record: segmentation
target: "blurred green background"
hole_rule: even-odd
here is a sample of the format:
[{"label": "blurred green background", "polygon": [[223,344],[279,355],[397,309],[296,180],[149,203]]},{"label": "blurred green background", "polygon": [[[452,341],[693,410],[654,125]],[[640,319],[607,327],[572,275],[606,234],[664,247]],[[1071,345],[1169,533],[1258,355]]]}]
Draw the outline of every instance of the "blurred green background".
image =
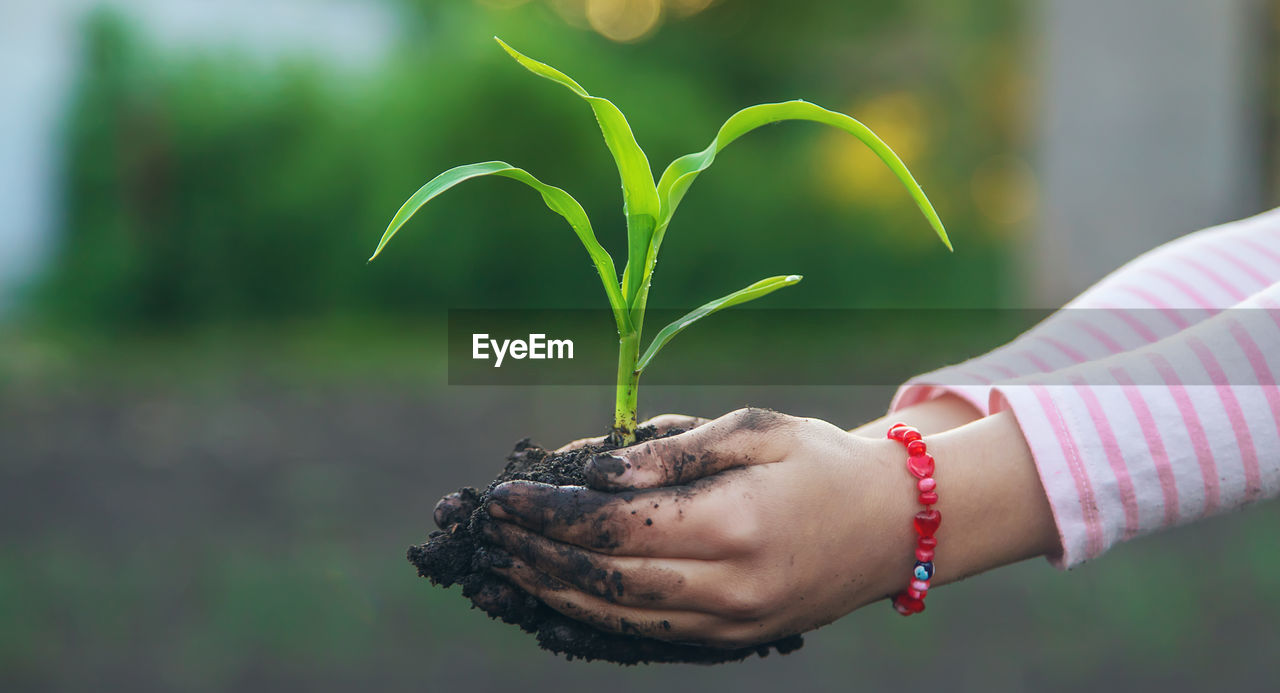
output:
[{"label": "blurred green background", "polygon": [[[78,324],[183,327],[224,320],[412,318],[439,306],[599,306],[604,302],[576,240],[534,194],[501,180],[488,180],[457,190],[372,268],[362,263],[393,211],[422,183],[442,169],[472,161],[507,159],[579,197],[613,255],[625,252],[617,181],[589,109],[570,94],[519,69],[489,38],[493,34],[572,73],[577,80],[618,103],[659,172],[671,158],[704,147],[727,116],[749,104],[799,97],[858,114],[898,148],[965,247],[964,262],[950,262],[889,172],[855,138],[811,124],[771,127],[729,150],[679,211],[656,290],[666,304],[698,303],[762,274],[802,270],[810,279],[794,305],[882,306],[888,298],[906,305],[923,301],[988,306],[998,299],[1009,255],[1000,248],[1008,227],[983,214],[970,190],[975,169],[1019,152],[1018,90],[1025,80],[1007,60],[1018,38],[1011,2],[975,14],[972,8],[830,6],[811,13],[731,6],[672,23],[646,42],[620,46],[574,28],[537,2],[509,12],[486,12],[469,2],[427,3],[403,19],[416,24],[377,73],[354,79],[305,62],[259,69],[233,57],[160,55],[117,13],[98,13],[86,25],[85,65],[68,116],[65,231],[43,296],[52,312]],[[909,40],[923,42],[909,63],[877,48]],[[824,24],[857,27],[827,42],[788,37],[820,35]],[[1004,199],[1023,190],[997,190],[998,218],[1026,201]],[[910,274],[929,278],[885,293],[883,286]]]},{"label": "blurred green background", "polygon": [[[728,114],[754,103],[801,97],[861,118],[899,152],[939,209],[958,250],[948,256],[891,175],[852,137],[800,123],[764,129],[728,149],[690,192],[668,235],[653,292],[655,306],[686,307],[773,273],[804,273],[805,283],[769,298],[769,307],[978,308],[1036,305],[1035,266],[1026,250],[1040,239],[1046,188],[1036,164],[1044,15],[1022,0],[782,3],[735,0],[407,0],[367,4],[391,31],[375,37],[377,59],[352,66],[306,51],[264,59],[250,49],[205,45],[148,28],[157,3],[66,3],[76,37],[73,77],[57,118],[57,173],[51,241],[35,269],[7,289],[0,350],[0,689],[18,690],[532,689],[678,690],[933,686],[978,690],[1164,685],[1175,689],[1270,683],[1280,608],[1275,504],[1123,546],[1101,561],[1063,575],[1036,561],[948,588],[922,621],[871,607],[815,634],[798,654],[709,669],[568,664],[469,608],[457,594],[427,587],[402,558],[405,546],[422,540],[440,494],[490,478],[511,442],[528,434],[549,445],[605,428],[610,392],[594,387],[446,387],[442,327],[445,308],[602,307],[597,279],[570,230],[526,188],[494,179],[461,187],[427,208],[375,264],[364,263],[395,208],[433,174],[460,163],[502,158],[577,196],[615,258],[625,251],[618,182],[589,110],[566,92],[517,68],[489,38],[494,35],[566,72],[625,111],[654,168],[706,145]],[[642,415],[678,410],[710,416],[750,403],[852,425],[881,414],[893,390],[881,387],[659,388],[642,392]],[[1274,123],[1280,91],[1269,77],[1252,93],[1261,124]],[[1261,127],[1264,155],[1259,170],[1275,171],[1276,128]],[[1267,174],[1252,204],[1275,201],[1274,175]],[[262,12],[264,44],[283,15]],[[1261,74],[1275,75],[1274,52],[1261,53]],[[1256,3],[1273,27],[1276,3]]]}]

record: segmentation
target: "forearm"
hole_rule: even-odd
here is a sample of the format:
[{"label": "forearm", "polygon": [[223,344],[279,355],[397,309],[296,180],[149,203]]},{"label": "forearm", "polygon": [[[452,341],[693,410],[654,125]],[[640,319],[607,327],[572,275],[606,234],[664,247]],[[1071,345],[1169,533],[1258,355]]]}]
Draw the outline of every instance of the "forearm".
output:
[{"label": "forearm", "polygon": [[[934,506],[943,517],[937,535],[932,586],[938,586],[1017,561],[1058,552],[1058,532],[1031,453],[1013,416],[1002,412],[937,434],[925,434],[928,450],[935,460],[934,477],[939,499]],[[920,509],[916,479],[906,468],[907,455],[900,443],[884,438],[883,429],[878,440],[862,442],[876,451],[863,460],[869,465],[855,485],[869,492],[864,496],[863,511],[850,519],[867,541],[847,557],[850,571],[873,567],[875,577],[869,584],[855,586],[849,608],[855,608],[895,594],[904,588],[914,566],[917,537],[911,519]]]},{"label": "forearm", "polygon": [[929,447],[937,462],[935,474],[939,491],[938,509],[944,519],[939,534],[934,585],[944,584],[997,567],[1029,558],[1055,553],[1059,550],[1059,539],[1052,512],[1030,450],[1013,414],[1002,412],[929,438]]}]

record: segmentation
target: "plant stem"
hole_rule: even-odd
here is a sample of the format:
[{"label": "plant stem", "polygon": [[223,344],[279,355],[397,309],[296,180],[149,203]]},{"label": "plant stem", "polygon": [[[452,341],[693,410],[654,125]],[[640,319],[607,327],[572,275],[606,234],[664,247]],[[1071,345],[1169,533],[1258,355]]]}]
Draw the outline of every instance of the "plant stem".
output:
[{"label": "plant stem", "polygon": [[616,443],[626,446],[634,443],[636,438],[638,383],[640,374],[636,369],[639,356],[639,347],[640,337],[637,330],[619,335],[619,355],[616,386],[615,417],[611,437]]}]

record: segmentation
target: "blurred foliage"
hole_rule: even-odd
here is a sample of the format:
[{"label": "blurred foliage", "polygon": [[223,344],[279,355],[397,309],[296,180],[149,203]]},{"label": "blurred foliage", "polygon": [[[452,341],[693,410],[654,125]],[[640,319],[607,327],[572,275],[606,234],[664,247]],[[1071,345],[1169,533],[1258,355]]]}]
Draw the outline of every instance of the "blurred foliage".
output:
[{"label": "blurred foliage", "polygon": [[676,156],[703,148],[726,117],[746,104],[800,97],[859,116],[899,150],[940,211],[958,250],[946,255],[891,174],[852,138],[797,123],[744,137],[695,185],[668,237],[664,261],[655,276],[654,305],[687,307],[765,274],[804,273],[808,280],[790,296],[771,297],[770,306],[990,306],[1005,303],[1009,235],[1034,206],[1034,183],[1018,155],[1025,142],[1016,1],[819,3],[800,13],[781,4],[725,0],[685,18],[675,13],[645,41],[619,45],[566,21],[565,2],[474,3],[409,0],[400,5],[402,36],[381,67],[366,73],[304,60],[271,65],[232,55],[161,52],[119,15],[98,11],[86,24],[83,69],[67,121],[63,224],[57,257],[40,289],[37,311],[62,324],[121,329],[182,327],[211,322],[413,316],[438,307],[603,307],[592,268],[569,229],[531,193],[508,181],[478,181],[423,212],[376,264],[364,264],[388,219],[408,194],[444,168],[472,161],[505,159],[574,194],[587,207],[603,243],[618,257],[624,248],[617,178],[589,110],[573,97],[516,67],[488,38],[496,33],[532,56],[550,61],[622,107],[657,170]]}]

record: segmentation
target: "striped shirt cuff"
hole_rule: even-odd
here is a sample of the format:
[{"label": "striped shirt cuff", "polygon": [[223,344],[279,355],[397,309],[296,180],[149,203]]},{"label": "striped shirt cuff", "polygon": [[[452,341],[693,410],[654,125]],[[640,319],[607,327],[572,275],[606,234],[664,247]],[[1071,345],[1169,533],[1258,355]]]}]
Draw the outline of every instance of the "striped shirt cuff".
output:
[{"label": "striped shirt cuff", "polygon": [[991,386],[984,384],[954,384],[954,379],[946,376],[947,368],[941,370],[915,377],[899,388],[894,397],[889,408],[891,412],[932,400],[947,394],[956,395],[975,407],[983,416],[987,415]]},{"label": "striped shirt cuff", "polygon": [[1060,554],[1048,556],[1049,562],[1059,569],[1068,569],[1099,555],[1105,550],[1103,527],[1096,498],[1078,445],[1076,432],[1080,425],[1072,411],[1058,406],[1053,391],[1067,386],[1013,385],[995,387],[990,394],[990,412],[995,413],[1008,409],[1014,415],[1030,449],[1053,514],[1062,549]]}]

